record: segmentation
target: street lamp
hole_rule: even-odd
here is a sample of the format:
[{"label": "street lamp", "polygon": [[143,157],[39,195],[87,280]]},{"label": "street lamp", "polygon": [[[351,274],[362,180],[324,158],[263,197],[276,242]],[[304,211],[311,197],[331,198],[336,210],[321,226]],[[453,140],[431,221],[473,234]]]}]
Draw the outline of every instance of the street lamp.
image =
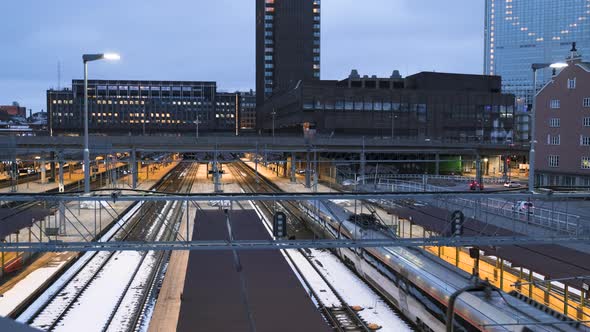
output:
[{"label": "street lamp", "polygon": [[89,194],[90,190],[90,154],[89,150],[88,117],[88,67],[87,63],[92,61],[103,60],[101,59],[110,60],[119,60],[120,58],[119,54],[109,53],[104,54],[83,54],[84,74],[84,192]]},{"label": "street lamp", "polygon": [[569,65],[565,63],[534,63],[531,67],[533,74],[533,82],[532,109],[530,119],[530,136],[531,138],[529,156],[529,174],[528,185],[529,191],[533,192],[535,180],[534,162],[535,164],[535,131],[536,127],[535,122],[536,105],[537,83],[537,70],[550,67],[550,68],[559,69],[564,68]]},{"label": "street lamp", "polygon": [[199,136],[199,127],[200,119],[198,111],[197,112],[197,119],[194,121],[196,125],[196,137],[198,140]]},{"label": "street lamp", "polygon": [[272,137],[276,136],[275,135],[275,122],[276,112],[274,108],[273,109],[271,113],[272,117]]},{"label": "street lamp", "polygon": [[[391,138],[393,141],[394,137],[394,122],[396,117],[397,119],[397,116],[392,113],[390,116],[391,116]],[[392,111],[393,113],[393,110]]]}]

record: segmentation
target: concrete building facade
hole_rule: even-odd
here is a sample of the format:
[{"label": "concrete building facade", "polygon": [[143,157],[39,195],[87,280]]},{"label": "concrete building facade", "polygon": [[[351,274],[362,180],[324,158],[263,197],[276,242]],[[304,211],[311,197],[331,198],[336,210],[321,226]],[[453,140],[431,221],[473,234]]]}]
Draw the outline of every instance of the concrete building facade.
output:
[{"label": "concrete building facade", "polygon": [[[254,93],[231,93],[217,92],[216,82],[109,80],[90,80],[88,85],[89,89],[89,130],[96,133],[165,134],[197,135],[197,132],[204,133],[215,131],[239,134],[240,130],[239,119],[241,113],[252,113],[252,107],[243,110],[240,106],[243,98],[250,106]],[[82,80],[73,80],[71,89],[47,90],[47,106],[49,117],[49,125],[51,132],[56,134],[65,133],[80,134],[83,129],[83,93],[84,89]]]},{"label": "concrete building facade", "polygon": [[341,81],[327,81],[303,82],[294,89],[282,94],[273,95],[258,112],[258,126],[268,134],[274,127],[277,132],[289,132],[298,134],[312,130],[318,134],[331,136],[362,135],[372,137],[393,137],[397,139],[424,140],[439,140],[459,142],[512,142],[514,121],[514,95],[501,93],[501,78],[496,76],[470,75],[425,72],[410,76],[404,79],[397,73],[388,78],[361,77],[354,70],[350,77]]},{"label": "concrete building facade", "polygon": [[292,88],[300,81],[316,80],[320,78],[320,0],[256,0],[256,81],[257,103],[260,107],[268,97],[275,93]]}]

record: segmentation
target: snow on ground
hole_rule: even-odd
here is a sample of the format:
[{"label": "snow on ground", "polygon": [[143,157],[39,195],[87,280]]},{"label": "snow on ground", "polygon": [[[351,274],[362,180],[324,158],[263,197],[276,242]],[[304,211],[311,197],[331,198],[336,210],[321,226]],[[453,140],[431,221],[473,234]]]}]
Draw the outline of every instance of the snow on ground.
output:
[{"label": "snow on ground", "polygon": [[36,290],[67,262],[63,261],[53,266],[39,268],[34,271],[17,283],[0,297],[0,316],[6,316],[11,312],[27,298],[31,294]]},{"label": "snow on ground", "polygon": [[297,250],[290,249],[292,250],[287,250],[288,254],[292,259],[294,263],[300,271],[301,273],[309,283],[311,287],[316,293],[324,305],[328,307],[335,306],[341,306],[341,303],[321,277],[317,273],[307,259]]},{"label": "snow on ground", "polygon": [[[61,314],[65,310],[72,299],[79,291],[93,276],[100,267],[102,263],[110,253],[107,252],[99,252],[89,261],[85,268],[80,270],[63,289],[62,288],[55,297],[39,314],[32,323],[33,326],[41,328],[49,326],[54,322],[55,318]],[[27,322],[25,320],[21,322]]]},{"label": "snow on ground", "polygon": [[[38,297],[17,319],[18,322],[25,323],[30,319],[52,299],[54,294],[61,291],[61,290],[80,270],[85,268],[86,263],[97,256],[97,252],[86,252],[69,268],[64,273],[61,277]],[[116,222],[112,228],[99,239],[99,242],[104,242],[108,241],[119,231],[129,218],[135,214],[143,204],[145,202],[141,201],[136,204],[121,218]]]},{"label": "snow on ground", "polygon": [[117,311],[114,316],[110,326],[108,327],[107,331],[128,331],[136,310],[141,309],[137,307],[143,294],[149,290],[148,280],[151,272],[156,263],[156,252],[150,251],[148,253],[131,284],[127,292],[121,302]]},{"label": "snow on ground", "polygon": [[357,305],[365,308],[358,314],[369,323],[374,323],[383,327],[380,331],[414,331],[406,322],[402,320],[398,314],[389,307],[387,303],[362,280],[345,266],[335,255],[328,251],[322,251],[315,249],[311,249],[313,261],[320,271],[348,304],[352,306]]},{"label": "snow on ground", "polygon": [[126,286],[126,282],[113,282],[116,281],[128,281],[135,270],[142,254],[141,252],[117,252],[115,255],[105,266],[82,294],[64,317],[62,321],[56,325],[55,331],[101,331],[103,327],[120,297],[122,296]]}]

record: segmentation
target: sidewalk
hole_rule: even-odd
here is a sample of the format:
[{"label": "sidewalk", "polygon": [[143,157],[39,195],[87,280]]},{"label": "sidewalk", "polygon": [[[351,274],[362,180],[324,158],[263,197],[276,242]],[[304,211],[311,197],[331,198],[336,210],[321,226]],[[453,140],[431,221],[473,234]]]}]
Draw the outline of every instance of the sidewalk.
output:
[{"label": "sidewalk", "polygon": [[[78,252],[65,252],[61,253],[43,253],[30,264],[18,273],[0,285],[0,316],[8,315],[17,308],[22,302],[26,300],[38,289],[44,286],[46,282],[52,279],[61,272],[62,268],[78,256]],[[85,209],[79,202],[71,202],[66,205],[66,212],[65,233],[50,238],[68,242],[89,240],[115,220],[125,210],[135,202],[120,202],[97,205],[95,209],[88,205]],[[166,167],[161,167],[156,171],[150,174],[148,179],[138,182],[138,189],[148,190],[167,173],[179,163],[173,162]],[[32,228],[38,230],[31,235],[31,241],[36,242],[41,240],[46,241],[48,236],[39,230],[46,226],[58,226],[59,212],[54,216],[50,216],[43,220],[36,223]],[[130,174],[121,178],[119,184],[130,180]],[[57,184],[45,184],[43,188],[56,188]],[[22,236],[19,240],[28,242],[28,236]],[[12,235],[6,240],[10,241],[15,240]],[[103,188],[113,187],[109,185]],[[29,228],[29,233],[33,232]]]}]

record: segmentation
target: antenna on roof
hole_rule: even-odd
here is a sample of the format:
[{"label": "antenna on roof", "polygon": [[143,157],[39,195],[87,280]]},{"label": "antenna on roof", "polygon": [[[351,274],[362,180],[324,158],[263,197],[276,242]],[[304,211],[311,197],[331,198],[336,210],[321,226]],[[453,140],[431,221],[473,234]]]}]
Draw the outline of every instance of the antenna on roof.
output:
[{"label": "antenna on roof", "polygon": [[57,90],[61,90],[61,64],[59,60],[58,59],[57,66]]}]

